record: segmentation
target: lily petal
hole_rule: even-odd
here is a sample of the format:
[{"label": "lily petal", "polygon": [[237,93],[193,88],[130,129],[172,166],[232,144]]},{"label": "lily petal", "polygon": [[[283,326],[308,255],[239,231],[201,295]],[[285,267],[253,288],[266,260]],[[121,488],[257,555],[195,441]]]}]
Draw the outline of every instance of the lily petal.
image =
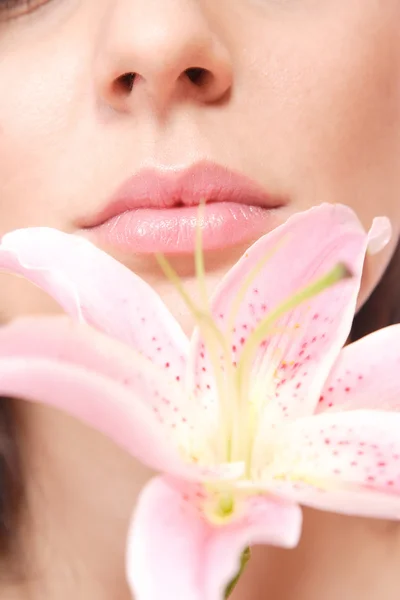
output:
[{"label": "lily petal", "polygon": [[344,348],[341,353],[325,385],[316,412],[329,412],[367,408],[383,410],[400,411],[400,325],[398,324],[377,331]]},{"label": "lily petal", "polygon": [[40,227],[17,230],[3,236],[0,247],[0,269],[23,276],[41,288],[54,298],[67,313],[126,343],[149,358],[155,363],[170,370],[174,377],[183,377],[188,349],[188,340],[180,327],[153,289],[123,265],[85,239],[53,229]]},{"label": "lily petal", "polygon": [[[333,269],[341,261],[352,271],[353,277],[325,290],[317,296],[288,312],[273,325],[272,331],[259,349],[251,374],[251,383],[256,386],[258,381],[262,382],[263,396],[260,401],[261,407],[268,402],[268,422],[311,414],[317,403],[323,383],[348,335],[354,313],[368,237],[355,214],[346,206],[325,204],[294,216],[282,226],[262,238],[253,245],[227,275],[218,288],[212,304],[213,313],[222,329],[228,326],[229,315],[236,298],[241,298],[241,287],[249,272],[262,262],[263,258],[269,257],[254,279],[238,308],[231,348],[233,362],[238,362],[247,339],[260,320],[301,289]],[[199,335],[194,353],[197,357],[197,383],[207,392],[207,386],[212,386],[208,353]],[[251,395],[259,396],[261,390],[256,387]]]},{"label": "lily petal", "polygon": [[146,486],[139,499],[132,523],[128,544],[127,563],[128,580],[137,600],[151,600],[164,597],[176,600],[222,600],[226,586],[238,573],[241,553],[249,544],[264,543],[293,547],[298,543],[301,526],[301,511],[297,506],[274,502],[267,497],[249,499],[246,513],[239,520],[226,525],[213,526],[206,522],[195,506],[188,501],[191,489],[179,487],[166,478],[155,478]]},{"label": "lily petal", "polygon": [[45,404],[64,411],[107,436],[150,468],[180,474],[186,469],[177,451],[152,413],[142,400],[126,390],[123,386],[105,377],[81,367],[56,360],[40,358],[11,358],[1,357],[0,362],[0,394]]},{"label": "lily petal", "polygon": [[20,318],[0,328],[0,358],[41,359],[59,361],[77,366],[99,375],[104,376],[121,385],[129,392],[138,398],[153,411],[155,419],[168,428],[174,431],[174,436],[182,429],[191,429],[199,416],[196,411],[196,406],[185,398],[184,388],[164,371],[124,344],[106,335],[87,325],[79,323],[65,316],[47,316],[49,317]]},{"label": "lily petal", "polygon": [[[229,479],[243,475],[243,464],[215,464],[212,446],[208,442],[213,432],[206,429],[200,407],[186,397],[183,387],[147,359],[120,342],[109,337],[87,325],[79,323],[65,316],[22,318],[0,328],[0,394],[14,396],[60,408],[104,433],[136,457],[154,468],[194,479]],[[196,460],[196,451],[200,452],[207,466]],[[28,382],[31,375],[33,379],[32,387]],[[104,384],[100,395],[97,390]]]},{"label": "lily petal", "polygon": [[278,445],[272,467],[267,469],[268,477],[272,476],[272,490],[298,502],[324,510],[332,510],[339,513],[391,519],[400,518],[400,414],[377,411],[356,411],[330,414],[326,413],[300,420],[285,427],[280,431]]}]

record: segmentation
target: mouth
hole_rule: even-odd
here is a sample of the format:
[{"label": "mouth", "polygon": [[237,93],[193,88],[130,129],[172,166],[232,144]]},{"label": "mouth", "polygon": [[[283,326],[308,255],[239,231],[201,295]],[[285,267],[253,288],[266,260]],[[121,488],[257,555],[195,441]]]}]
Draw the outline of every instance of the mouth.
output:
[{"label": "mouth", "polygon": [[[222,249],[254,240],[278,226],[277,210],[286,204],[283,199],[270,196],[261,186],[245,176],[215,164],[204,161],[184,170],[163,171],[150,169],[141,171],[124,183],[100,212],[87,219],[83,226],[85,236],[124,252],[150,254],[159,252],[167,254],[185,254],[194,252],[197,228],[201,227],[203,247],[205,251]],[[203,211],[199,214],[199,204],[205,203]]]}]

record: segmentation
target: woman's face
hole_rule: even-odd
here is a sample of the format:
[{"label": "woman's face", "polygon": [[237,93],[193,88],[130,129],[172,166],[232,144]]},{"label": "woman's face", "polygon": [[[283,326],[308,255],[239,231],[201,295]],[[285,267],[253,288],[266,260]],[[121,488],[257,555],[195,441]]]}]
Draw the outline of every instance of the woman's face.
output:
[{"label": "woman's face", "polygon": [[[388,261],[400,228],[400,4],[398,0],[116,0],[32,0],[28,3],[0,1],[0,5],[15,5],[0,11],[0,233],[22,227],[44,225],[82,234],[82,225],[104,209],[124,182],[150,168],[155,174],[180,171],[196,166],[199,179],[204,160],[243,174],[262,187],[269,198],[282,204],[272,222],[279,223],[293,213],[327,201],[352,205],[367,228],[374,216],[385,214],[392,219],[395,232],[392,245],[366,267],[361,301],[370,293]],[[29,435],[48,442],[45,469],[52,469],[60,489],[51,496],[60,503],[70,497],[82,522],[96,510],[100,520],[105,512],[116,514],[117,529],[122,531],[120,515],[129,511],[134,490],[127,491],[129,466],[120,455],[111,459],[109,446],[104,452],[98,439],[90,446],[87,434],[45,412],[31,410]],[[152,283],[188,331],[192,322],[157,268],[150,254],[107,245],[107,250]],[[0,311],[3,321],[21,313],[51,312],[55,308],[45,296],[19,280],[3,275]],[[257,233],[251,227],[247,238],[232,246],[228,235],[206,254],[210,291]],[[194,289],[192,258],[175,247],[174,262],[190,289]],[[91,488],[100,490],[93,509],[85,485],[87,471]],[[67,455],[62,452],[73,432],[74,445]],[[154,201],[149,191],[138,194],[144,203]],[[67,529],[65,512],[60,511],[62,525]],[[260,221],[267,230],[271,225],[268,219]],[[125,501],[114,501],[111,490]],[[103,486],[106,471],[110,485]],[[100,536],[97,522],[94,537]]]},{"label": "woman's face", "polygon": [[[399,0],[255,0],[41,0],[1,2],[16,6],[0,12],[0,233],[19,227],[45,225],[79,233],[83,222],[105,208],[124,181],[150,168],[157,172],[184,170],[207,160],[243,174],[261,186],[270,198],[284,202],[273,223],[283,221],[289,214],[323,202],[342,202],[355,208],[367,228],[375,215],[385,214],[392,218],[396,231],[400,221],[400,47],[398,26],[400,14]],[[148,255],[107,246],[112,253],[151,282],[159,290],[188,330],[192,323]],[[18,313],[47,311],[53,308],[44,296],[5,276],[0,309],[4,320]],[[250,240],[244,239],[235,248],[229,247],[230,236],[222,236],[217,251],[210,251],[208,263],[210,290]],[[363,288],[364,298],[376,282],[389,256],[390,249],[370,266]],[[191,287],[191,260],[179,254],[175,262]],[[201,76],[193,81],[184,73],[193,68],[204,70]],[[265,231],[272,225],[265,219]]]}]

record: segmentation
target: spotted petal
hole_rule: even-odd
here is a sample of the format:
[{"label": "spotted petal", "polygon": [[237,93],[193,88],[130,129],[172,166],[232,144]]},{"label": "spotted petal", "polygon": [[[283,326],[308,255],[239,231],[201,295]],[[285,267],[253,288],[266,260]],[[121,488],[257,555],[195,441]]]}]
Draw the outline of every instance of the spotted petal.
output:
[{"label": "spotted petal", "polygon": [[41,288],[54,298],[67,313],[126,343],[152,360],[157,365],[169,368],[175,377],[181,377],[184,372],[188,347],[188,340],[157,294],[142,279],[135,275],[124,266],[83,238],[48,228],[29,228],[14,231],[3,236],[0,247],[0,269],[23,276]]},{"label": "spotted petal", "polygon": [[297,506],[272,501],[267,497],[251,498],[242,517],[228,525],[213,526],[206,522],[196,507],[189,502],[190,488],[179,487],[165,478],[156,478],[149,483],[142,493],[135,512],[130,532],[127,559],[128,580],[137,600],[151,600],[165,597],[182,600],[221,600],[226,587],[236,574],[239,568],[241,552],[250,544],[265,543],[292,547],[297,544],[301,526],[301,512]]},{"label": "spotted petal", "polygon": [[80,324],[64,316],[21,319],[0,328],[0,395],[7,395],[45,404],[61,409],[107,435],[134,456],[152,468],[199,479],[205,475],[199,467],[189,466],[188,462],[196,444],[201,444],[205,456],[210,459],[206,472],[210,478],[237,475],[237,466],[213,466],[205,432],[201,425],[201,415],[185,396],[183,388],[175,381],[167,377],[166,373],[126,346],[86,325]]},{"label": "spotted petal", "polygon": [[400,413],[389,413],[381,411],[359,410],[332,414],[326,413],[302,419],[285,427],[279,433],[272,466],[265,471],[265,476],[272,479],[271,488],[294,501],[320,509],[351,515],[358,515],[388,519],[400,519]]},{"label": "spotted petal", "polygon": [[[268,401],[268,421],[308,414],[313,411],[324,381],[348,335],[353,317],[368,238],[355,214],[347,207],[340,205],[322,205],[309,211],[295,215],[284,224],[255,243],[222,281],[212,303],[213,313],[223,329],[230,326],[229,315],[239,298],[231,346],[232,358],[236,364],[242,354],[242,348],[261,319],[298,291],[328,272],[340,262],[344,262],[353,273],[353,277],[330,288],[286,314],[276,322],[268,338],[260,345],[251,376],[252,384],[262,383],[261,406]],[[194,351],[196,358],[197,383],[206,391],[212,384],[209,356],[198,337]],[[242,286],[251,271],[265,259],[265,263],[257,272],[246,293],[242,294]],[[260,390],[256,387],[251,395],[260,397]]]},{"label": "spotted petal", "polygon": [[346,347],[342,351],[325,385],[318,405],[317,412],[360,409],[367,408],[400,412],[400,325],[395,325],[377,331]]}]

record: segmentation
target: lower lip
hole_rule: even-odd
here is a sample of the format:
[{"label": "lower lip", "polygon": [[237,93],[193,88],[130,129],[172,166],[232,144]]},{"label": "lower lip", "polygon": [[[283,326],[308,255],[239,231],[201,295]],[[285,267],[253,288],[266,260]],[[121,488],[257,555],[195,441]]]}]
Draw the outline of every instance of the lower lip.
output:
[{"label": "lower lip", "polygon": [[164,209],[141,209],[129,210],[108,220],[102,224],[86,230],[90,237],[94,236],[99,241],[125,252],[149,254],[155,253],[176,254],[191,253],[195,250],[196,232],[199,224],[202,232],[202,245],[204,250],[216,250],[234,246],[256,239],[274,228],[278,225],[276,214],[277,210],[226,202],[227,203],[211,203],[205,206],[203,213],[199,218],[199,207],[188,207]]}]

